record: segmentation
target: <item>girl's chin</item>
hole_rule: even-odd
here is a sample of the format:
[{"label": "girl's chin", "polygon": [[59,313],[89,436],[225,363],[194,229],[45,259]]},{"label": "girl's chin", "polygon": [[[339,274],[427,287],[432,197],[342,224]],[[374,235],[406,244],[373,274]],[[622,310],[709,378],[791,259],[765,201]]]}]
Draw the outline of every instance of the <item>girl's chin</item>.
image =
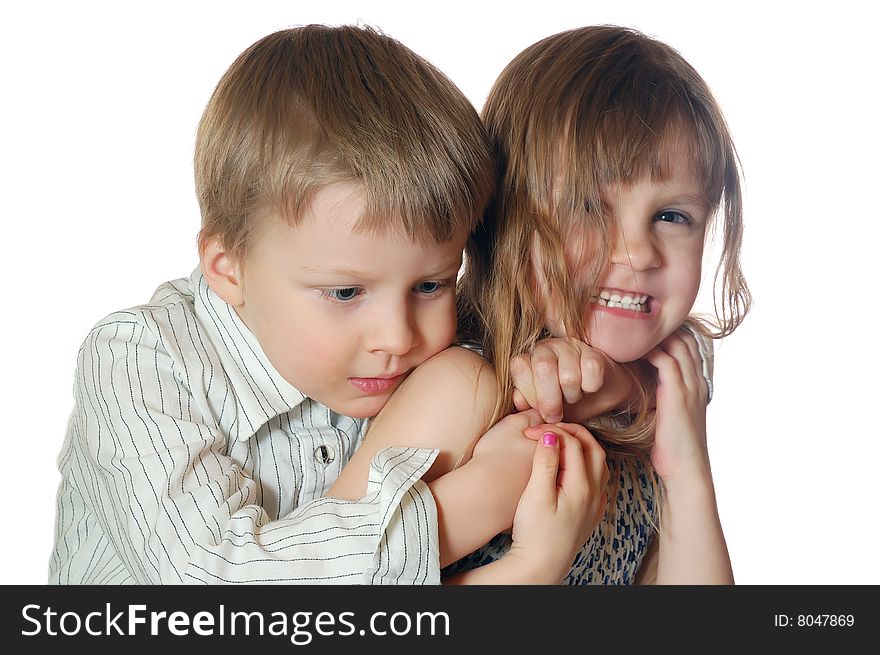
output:
[{"label": "girl's chin", "polygon": [[629,363],[640,359],[651,350],[642,345],[634,344],[604,343],[600,340],[593,342],[592,346],[602,352],[612,360],[619,363]]}]

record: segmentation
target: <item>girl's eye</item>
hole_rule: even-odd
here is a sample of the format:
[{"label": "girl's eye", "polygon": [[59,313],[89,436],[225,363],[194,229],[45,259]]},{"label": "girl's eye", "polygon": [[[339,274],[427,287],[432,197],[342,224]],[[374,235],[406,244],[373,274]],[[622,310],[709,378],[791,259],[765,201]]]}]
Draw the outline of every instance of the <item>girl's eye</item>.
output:
[{"label": "girl's eye", "polygon": [[440,282],[436,281],[428,281],[426,282],[421,282],[417,287],[418,293],[425,295],[430,295],[434,294],[438,292],[442,286]]},{"label": "girl's eye", "polygon": [[689,224],[691,223],[690,219],[683,213],[676,211],[669,210],[660,213],[656,215],[656,219],[660,222],[678,223]]},{"label": "girl's eye", "polygon": [[323,292],[329,297],[334,300],[343,302],[350,301],[357,297],[363,291],[357,287],[346,287],[344,288],[328,289]]}]

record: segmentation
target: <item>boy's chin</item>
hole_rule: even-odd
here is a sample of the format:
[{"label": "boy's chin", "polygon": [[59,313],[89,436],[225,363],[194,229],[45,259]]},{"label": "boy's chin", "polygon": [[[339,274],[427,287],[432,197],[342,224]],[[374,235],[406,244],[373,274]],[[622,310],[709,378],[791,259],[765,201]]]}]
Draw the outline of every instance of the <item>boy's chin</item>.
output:
[{"label": "boy's chin", "polygon": [[371,396],[361,398],[332,400],[326,401],[315,398],[320,402],[325,405],[334,412],[340,415],[358,419],[371,418],[375,416],[382,410],[389,400],[391,393],[381,395]]}]

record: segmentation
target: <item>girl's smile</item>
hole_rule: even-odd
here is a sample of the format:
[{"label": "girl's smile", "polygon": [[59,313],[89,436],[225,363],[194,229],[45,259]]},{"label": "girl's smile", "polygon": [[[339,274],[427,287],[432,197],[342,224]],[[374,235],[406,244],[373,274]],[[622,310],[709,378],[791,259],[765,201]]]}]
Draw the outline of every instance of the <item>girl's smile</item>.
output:
[{"label": "girl's smile", "polygon": [[648,319],[656,314],[657,304],[651,296],[635,291],[630,291],[615,289],[606,289],[602,288],[597,295],[590,299],[594,311],[602,311],[614,316],[635,319]]}]

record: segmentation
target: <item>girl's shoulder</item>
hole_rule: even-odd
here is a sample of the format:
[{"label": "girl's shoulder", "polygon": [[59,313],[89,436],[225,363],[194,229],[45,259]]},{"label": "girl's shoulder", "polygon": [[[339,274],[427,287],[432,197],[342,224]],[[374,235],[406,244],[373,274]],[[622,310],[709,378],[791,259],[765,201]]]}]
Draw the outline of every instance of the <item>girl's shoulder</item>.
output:
[{"label": "girl's shoulder", "polygon": [[423,478],[430,481],[455,467],[463,458],[467,458],[477,438],[485,432],[493,411],[497,394],[493,370],[481,356],[471,350],[453,346],[437,354],[416,368],[402,383],[379,414],[371,420],[367,436],[359,451],[371,454],[391,445],[413,447],[435,448],[440,450],[431,469]]},{"label": "girl's shoulder", "polygon": [[430,358],[413,370],[394,393],[386,406],[374,420],[374,424],[391,415],[401,419],[414,419],[419,416],[424,423],[438,422],[470,432],[478,426],[486,426],[494,408],[497,395],[497,388],[493,367],[473,350],[456,346],[451,346]]},{"label": "girl's shoulder", "polygon": [[494,405],[495,387],[494,369],[475,349],[457,345],[453,345],[438,353],[417,367],[402,384],[396,395],[403,395],[435,398],[441,394],[462,401],[466,399],[485,399],[490,396]]}]

